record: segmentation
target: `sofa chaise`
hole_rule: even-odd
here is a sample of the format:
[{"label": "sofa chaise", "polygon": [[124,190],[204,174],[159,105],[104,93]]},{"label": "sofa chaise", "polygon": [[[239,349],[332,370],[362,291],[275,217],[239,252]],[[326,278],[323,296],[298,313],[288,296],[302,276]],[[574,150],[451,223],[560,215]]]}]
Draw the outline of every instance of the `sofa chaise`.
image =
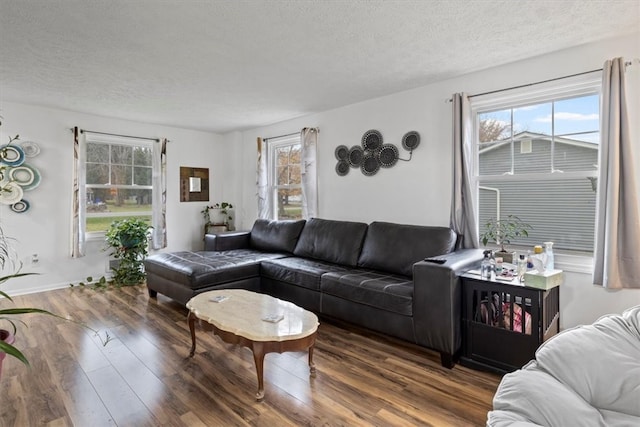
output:
[{"label": "sofa chaise", "polygon": [[546,426],[550,427],[579,426],[640,426],[640,305],[626,310],[622,315],[613,314],[602,317],[592,324],[565,330],[543,343],[536,352],[535,358],[521,369],[504,376],[494,396],[493,410],[488,413],[487,426],[496,427],[517,426],[521,427]]},{"label": "sofa chaise", "polygon": [[381,222],[365,223],[314,218],[307,221],[279,221],[257,220],[250,231],[205,235],[205,250],[157,253],[144,260],[150,297],[161,293],[183,304],[198,293],[216,289],[241,288],[265,293],[294,303],[319,314],[345,321],[435,350],[440,352],[442,365],[452,368],[461,345],[461,288],[459,275],[481,261],[482,250],[455,249],[458,235],[449,228],[409,225]]}]

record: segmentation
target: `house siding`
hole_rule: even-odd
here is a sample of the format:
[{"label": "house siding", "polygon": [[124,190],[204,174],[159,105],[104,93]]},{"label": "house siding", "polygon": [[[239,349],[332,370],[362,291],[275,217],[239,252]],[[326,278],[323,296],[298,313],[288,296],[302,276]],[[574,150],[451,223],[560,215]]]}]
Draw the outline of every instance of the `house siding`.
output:
[{"label": "house siding", "polygon": [[[497,216],[497,194],[500,198],[500,216],[504,217],[509,214],[517,216],[525,222],[534,226],[527,237],[510,242],[514,244],[529,246],[552,240],[555,248],[582,251],[592,251],[594,242],[596,194],[588,178],[566,180],[517,181],[494,181],[480,180],[480,186],[498,190],[499,192],[483,189],[479,190],[479,215],[480,233],[484,233],[486,221]],[[556,142],[554,150],[554,169],[564,171],[595,170],[598,155],[597,146],[577,145]],[[514,141],[514,179],[518,174],[547,172],[551,172],[551,145],[549,140],[537,139],[532,141],[532,153],[520,154],[520,141]],[[511,144],[505,143],[480,153],[480,175],[496,174],[496,167],[501,167],[500,172],[508,172],[510,168],[511,150]]]}]

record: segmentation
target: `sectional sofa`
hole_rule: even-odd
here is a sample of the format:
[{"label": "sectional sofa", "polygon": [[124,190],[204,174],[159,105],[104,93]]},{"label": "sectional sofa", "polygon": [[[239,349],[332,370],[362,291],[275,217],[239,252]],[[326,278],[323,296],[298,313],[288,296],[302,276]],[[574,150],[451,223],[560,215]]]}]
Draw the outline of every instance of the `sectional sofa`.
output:
[{"label": "sectional sofa", "polygon": [[159,292],[183,304],[198,293],[216,289],[241,288],[265,293],[291,302],[322,315],[349,322],[438,351],[444,366],[453,367],[461,342],[461,288],[459,275],[480,262],[482,250],[455,249],[458,235],[449,228],[409,225],[381,222],[365,223],[314,218],[307,221],[279,221],[257,220],[250,231],[205,235],[205,250],[157,253],[144,260],[149,294],[155,298]]}]

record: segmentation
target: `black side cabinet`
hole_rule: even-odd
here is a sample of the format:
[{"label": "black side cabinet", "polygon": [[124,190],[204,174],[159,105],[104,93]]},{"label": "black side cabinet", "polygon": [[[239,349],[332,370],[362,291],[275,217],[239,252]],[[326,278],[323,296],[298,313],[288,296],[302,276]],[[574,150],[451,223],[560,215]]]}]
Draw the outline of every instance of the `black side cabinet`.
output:
[{"label": "black side cabinet", "polygon": [[520,285],[515,278],[513,283],[496,280],[485,280],[474,274],[468,273],[461,276],[463,291],[462,354],[460,362],[465,366],[502,373],[510,372],[520,368],[534,357],[536,350],[542,342],[559,332],[559,286],[546,290]]}]

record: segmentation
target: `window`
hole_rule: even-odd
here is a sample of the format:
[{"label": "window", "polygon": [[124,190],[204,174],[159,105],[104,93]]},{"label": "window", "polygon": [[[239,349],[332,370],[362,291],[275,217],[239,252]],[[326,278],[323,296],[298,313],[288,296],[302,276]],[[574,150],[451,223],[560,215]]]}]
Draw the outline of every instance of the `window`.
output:
[{"label": "window", "polygon": [[271,201],[270,206],[274,207],[270,218],[277,219],[302,219],[301,159],[301,147],[300,134],[291,136],[269,139],[268,144],[269,151],[268,160],[268,176]]},{"label": "window", "polygon": [[478,220],[480,236],[485,230],[484,226],[489,219],[514,215],[532,226],[528,236],[511,242],[511,245],[530,246],[553,240],[555,249],[578,252],[593,252],[595,223],[599,135],[599,80],[554,90],[515,96],[508,99],[472,102],[475,120],[475,175],[478,192]]},{"label": "window", "polygon": [[152,211],[153,142],[151,140],[119,138],[110,138],[99,135],[87,134],[86,141],[85,164],[85,184],[84,188],[86,204],[86,230],[88,236],[103,234],[113,221],[133,217],[145,218],[151,225]]}]

